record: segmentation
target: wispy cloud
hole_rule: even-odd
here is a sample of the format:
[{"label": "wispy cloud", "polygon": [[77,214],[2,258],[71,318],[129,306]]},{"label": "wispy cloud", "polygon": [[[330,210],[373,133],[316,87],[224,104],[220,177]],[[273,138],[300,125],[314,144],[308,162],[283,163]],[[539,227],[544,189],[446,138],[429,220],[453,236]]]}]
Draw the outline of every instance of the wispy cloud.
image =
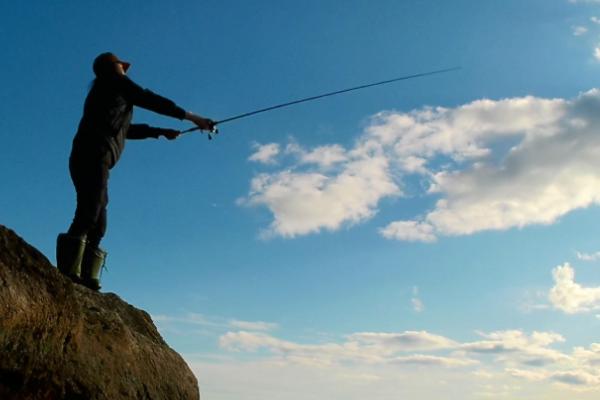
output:
[{"label": "wispy cloud", "polygon": [[[600,373],[596,366],[600,363],[600,344],[594,343],[587,347],[575,347],[569,352],[563,352],[553,347],[566,341],[563,336],[554,332],[536,331],[529,333],[519,330],[506,330],[490,332],[478,332],[479,340],[461,342],[426,331],[384,332],[359,332],[345,336],[342,340],[313,343],[301,343],[284,339],[262,332],[229,332],[221,336],[219,341],[222,348],[235,357],[243,357],[246,361],[230,364],[228,368],[237,368],[240,374],[247,365],[248,371],[267,370],[276,365],[280,372],[295,370],[299,378],[309,371],[319,371],[319,376],[329,382],[339,382],[347,378],[365,389],[385,388],[400,377],[406,378],[405,384],[416,384],[436,390],[443,390],[443,384],[430,385],[436,378],[455,387],[464,384],[461,377],[469,376],[470,384],[480,386],[469,389],[465,393],[477,391],[483,393],[515,392],[514,397],[524,397],[518,395],[522,385],[532,381],[538,384],[526,390],[545,388],[539,382],[558,385],[552,390],[579,390],[600,391]],[[311,375],[310,383],[322,382]],[[418,376],[427,377],[428,384]],[[522,384],[514,385],[515,379]]]},{"label": "wispy cloud", "polygon": [[379,231],[382,236],[388,239],[392,239],[406,241],[435,242],[437,239],[435,234],[434,227],[430,224],[417,221],[396,221],[391,223],[390,223],[385,227],[380,229]]},{"label": "wispy cloud", "polygon": [[588,32],[588,28],[584,26],[575,26],[573,27],[572,28],[574,37],[575,36],[581,36],[587,33]]},{"label": "wispy cloud", "polygon": [[523,297],[518,306],[519,310],[524,313],[529,313],[541,310],[546,310],[552,308],[552,305],[548,301],[548,289],[541,289],[529,290],[524,290]]},{"label": "wispy cloud", "polygon": [[154,322],[158,324],[173,323],[182,323],[192,325],[197,325],[207,327],[218,327],[225,326],[220,322],[212,318],[206,316],[202,314],[194,313],[186,313],[186,314],[179,316],[166,315],[162,314],[153,315],[151,316]]},{"label": "wispy cloud", "polygon": [[579,260],[593,262],[591,261],[596,261],[600,259],[600,252],[589,253],[585,253],[579,252],[577,250],[576,255]]},{"label": "wispy cloud", "polygon": [[488,333],[481,332],[479,333],[483,340],[462,344],[461,349],[470,353],[481,354],[491,354],[499,356],[498,360],[502,360],[507,364],[515,364],[533,366],[537,367],[554,364],[561,361],[567,361],[569,357],[558,351],[548,347],[555,343],[563,342],[566,340],[560,335],[553,332],[534,332],[528,336],[524,331],[516,330],[507,330]]},{"label": "wispy cloud", "polygon": [[[418,363],[448,367],[461,367],[474,365],[479,363],[474,357],[492,354],[507,365],[516,365],[538,367],[551,365],[570,360],[569,356],[549,347],[554,344],[566,341],[561,335],[551,332],[534,332],[529,335],[519,329],[486,333],[478,332],[482,340],[460,343],[446,337],[425,331],[410,331],[395,333],[367,332],[348,335],[344,343],[301,344],[280,339],[265,333],[239,331],[225,333],[219,340],[220,346],[226,350],[238,352],[243,351],[255,352],[261,349],[267,349],[271,354],[286,360],[305,364],[330,365],[345,362],[355,362],[377,364]],[[590,360],[589,354],[579,348],[578,353],[580,358],[584,355]]]},{"label": "wispy cloud", "polygon": [[419,295],[419,289],[416,285],[414,288],[413,286],[413,297],[411,298],[411,302],[413,310],[418,313],[422,312],[425,308],[424,304],[420,298]]},{"label": "wispy cloud", "polygon": [[228,319],[221,317],[207,316],[203,314],[190,312],[179,315],[168,315],[160,314],[152,315],[151,317],[161,331],[165,330],[172,332],[195,332],[189,327],[200,327],[206,329],[213,330],[243,329],[250,331],[271,331],[277,329],[279,325],[276,323],[260,321],[247,321],[236,319]]},{"label": "wispy cloud", "polygon": [[[348,336],[346,341],[342,343],[302,344],[279,339],[267,334],[239,331],[241,332],[229,332],[222,336],[219,341],[221,347],[230,351],[249,351],[254,352],[260,349],[265,349],[275,355],[291,362],[321,366],[337,364],[341,362],[380,364],[396,363],[402,361],[407,362],[412,358],[406,358],[399,353],[419,351],[428,351],[452,348],[456,346],[455,342],[447,338],[424,331],[410,331],[398,333],[384,333],[372,332],[356,333]],[[438,362],[438,366],[460,366],[471,365],[472,361],[463,357],[461,362],[456,359],[452,362]],[[419,358],[422,354],[414,354],[411,356]],[[435,363],[432,358],[429,363]],[[416,362],[416,358],[411,359]]]},{"label": "wispy cloud", "polygon": [[417,354],[413,355],[397,357],[389,362],[393,365],[404,364],[408,365],[431,366],[452,368],[455,367],[464,367],[478,364],[477,360],[467,359],[467,358],[439,356],[431,355]]},{"label": "wispy cloud", "polygon": [[[596,30],[600,24],[600,19],[596,16],[592,16],[588,19],[592,26],[585,25],[579,24],[581,25],[572,26],[572,34],[577,37],[582,37],[588,34],[591,29]],[[596,4],[600,4],[600,0],[569,0],[570,3],[581,3]],[[600,61],[600,48],[597,44],[593,49],[592,56],[598,61]]]},{"label": "wispy cloud", "polygon": [[423,303],[421,299],[414,297],[411,299],[411,303],[414,311],[418,313],[422,312],[425,308]]},{"label": "wispy cloud", "polygon": [[399,333],[389,333],[367,332],[355,333],[348,336],[349,341],[355,343],[365,345],[372,349],[375,348],[385,349],[385,352],[410,351],[422,351],[444,349],[455,348],[456,342],[443,336],[430,333],[426,331],[406,331]]},{"label": "wispy cloud", "polygon": [[245,330],[256,331],[271,331],[277,329],[278,324],[260,321],[249,321],[233,320],[228,321],[228,326],[233,328]]}]

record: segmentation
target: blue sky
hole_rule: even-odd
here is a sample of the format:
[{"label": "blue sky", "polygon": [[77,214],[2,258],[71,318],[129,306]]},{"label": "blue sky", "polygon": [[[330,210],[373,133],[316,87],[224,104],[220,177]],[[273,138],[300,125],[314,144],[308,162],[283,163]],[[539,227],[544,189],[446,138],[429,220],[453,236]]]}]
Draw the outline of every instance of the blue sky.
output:
[{"label": "blue sky", "polygon": [[[217,119],[301,97],[398,76],[459,65],[459,71],[366,90],[224,124],[216,141],[192,133],[170,143],[164,139],[130,142],[110,178],[109,228],[103,244],[110,254],[102,285],[153,316],[163,336],[188,362],[199,378],[202,396],[211,399],[322,399],[395,398],[593,399],[600,390],[599,360],[600,252],[600,134],[598,75],[600,71],[600,2],[556,0],[500,1],[345,1],[288,2],[184,1],[168,5],[164,2],[84,2],[0,4],[0,40],[5,62],[1,76],[0,161],[0,220],[54,260],[55,235],[68,227],[76,202],[67,167],[70,145],[92,75],[91,62],[99,52],[112,51],[131,63],[130,78],[192,111]],[[190,125],[137,109],[133,120],[182,130]]]}]

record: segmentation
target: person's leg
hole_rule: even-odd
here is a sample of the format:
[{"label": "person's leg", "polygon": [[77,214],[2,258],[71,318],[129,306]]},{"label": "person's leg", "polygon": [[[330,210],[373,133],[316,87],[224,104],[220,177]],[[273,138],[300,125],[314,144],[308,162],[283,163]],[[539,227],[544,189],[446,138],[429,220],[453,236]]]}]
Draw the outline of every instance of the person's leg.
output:
[{"label": "person's leg", "polygon": [[72,179],[77,193],[77,205],[74,217],[68,232],[71,236],[80,237],[85,237],[89,240],[93,240],[96,247],[104,235],[106,228],[106,208],[108,201],[107,189],[109,174],[109,166],[106,157],[90,158],[75,156],[71,158],[69,165]]},{"label": "person's leg", "polygon": [[88,155],[74,154],[70,159],[69,166],[71,177],[77,193],[77,205],[73,221],[67,233],[59,235],[57,242],[57,265],[60,271],[76,282],[80,281],[82,263],[89,233],[97,246],[106,229],[106,221],[107,189],[109,169],[106,157],[92,157]]},{"label": "person's leg", "polygon": [[108,195],[106,189],[102,194],[102,198],[100,202],[100,209],[97,216],[95,224],[90,227],[87,232],[87,238],[88,244],[95,247],[99,246],[102,239],[105,235],[107,226],[107,213]]}]

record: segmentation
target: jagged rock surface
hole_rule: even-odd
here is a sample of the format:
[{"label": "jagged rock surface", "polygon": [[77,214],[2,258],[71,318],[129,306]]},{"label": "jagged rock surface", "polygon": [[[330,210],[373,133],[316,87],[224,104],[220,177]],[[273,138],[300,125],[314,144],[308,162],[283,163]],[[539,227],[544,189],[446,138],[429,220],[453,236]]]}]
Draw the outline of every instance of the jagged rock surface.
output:
[{"label": "jagged rock surface", "polygon": [[73,283],[61,275],[42,254],[4,226],[0,225],[0,399],[95,399],[158,399],[162,400],[185,399],[199,399],[197,380],[183,359],[162,339],[148,314],[131,306],[112,293],[98,293]]}]

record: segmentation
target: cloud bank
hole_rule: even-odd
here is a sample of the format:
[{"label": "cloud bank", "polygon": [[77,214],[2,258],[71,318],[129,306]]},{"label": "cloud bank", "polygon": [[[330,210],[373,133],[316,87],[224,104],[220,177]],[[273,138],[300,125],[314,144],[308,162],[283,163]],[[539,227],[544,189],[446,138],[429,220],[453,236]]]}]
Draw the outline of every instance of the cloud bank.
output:
[{"label": "cloud bank", "polygon": [[[252,360],[247,362],[254,370],[276,366],[282,371],[288,370],[302,371],[298,376],[313,371],[334,386],[339,385],[345,386],[360,383],[360,388],[369,389],[392,387],[394,382],[403,381],[403,385],[421,385],[421,389],[432,386],[443,392],[445,383],[463,385],[466,378],[473,387],[462,393],[495,393],[506,392],[520,398],[518,393],[528,382],[552,384],[557,393],[562,390],[578,392],[582,390],[597,394],[600,389],[600,373],[597,367],[600,363],[600,344],[594,343],[587,347],[575,347],[568,351],[560,351],[554,347],[558,344],[565,342],[565,338],[554,332],[507,330],[490,332],[477,332],[479,340],[462,342],[426,331],[382,332],[359,332],[345,336],[343,340],[314,343],[302,343],[281,339],[263,332],[229,331],[219,338],[220,347],[239,358],[240,353],[253,353]],[[241,369],[245,365],[242,361],[236,367]],[[311,383],[320,382],[311,376]]]}]

